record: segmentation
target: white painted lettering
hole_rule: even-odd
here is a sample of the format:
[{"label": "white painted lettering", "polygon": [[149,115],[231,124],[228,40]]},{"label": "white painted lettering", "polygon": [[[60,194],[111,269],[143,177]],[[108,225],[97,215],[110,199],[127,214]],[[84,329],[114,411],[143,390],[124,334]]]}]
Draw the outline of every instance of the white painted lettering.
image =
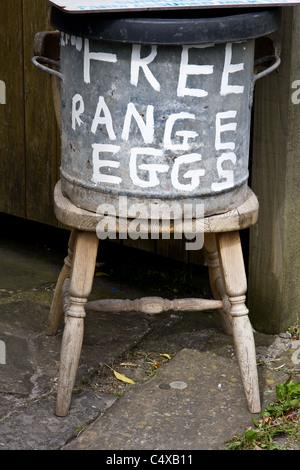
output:
[{"label": "white painted lettering", "polygon": [[199,186],[200,182],[200,177],[205,175],[205,169],[200,169],[188,170],[182,177],[186,179],[190,178],[190,183],[183,184],[179,182],[179,176],[180,166],[182,165],[195,163],[201,161],[201,154],[195,153],[183,155],[176,158],[172,169],[171,178],[172,184],[175,189],[186,191],[193,191]]},{"label": "white painted lettering", "polygon": [[244,70],[244,63],[235,64],[231,64],[232,56],[232,43],[227,43],[225,49],[225,58],[223,71],[221,85],[221,89],[220,93],[223,97],[231,93],[240,94],[244,92],[244,86],[240,85],[228,85],[229,75],[243,70]]},{"label": "white painted lettering", "polygon": [[115,154],[120,150],[119,146],[107,144],[93,144],[93,175],[92,180],[95,184],[99,183],[120,184],[123,180],[119,177],[108,174],[101,174],[101,168],[105,167],[112,168],[119,168],[120,162],[112,160],[100,160],[100,154],[108,152]]},{"label": "white painted lettering", "polygon": [[154,136],[154,107],[151,105],[147,106],[146,113],[146,121],[145,123],[140,113],[138,112],[133,103],[128,103],[126,114],[124,120],[124,125],[122,135],[122,140],[128,141],[132,117],[134,118],[138,126],[143,138],[145,143],[150,144],[153,142]]},{"label": "white painted lettering", "polygon": [[72,102],[72,127],[75,132],[76,128],[76,122],[79,127],[80,127],[83,122],[80,117],[83,114],[84,110],[84,102],[82,96],[79,94],[77,94],[73,97]]},{"label": "white painted lettering", "polygon": [[[164,173],[169,170],[169,166],[165,164],[151,163],[137,165],[137,159],[138,155],[147,155],[155,157],[160,157],[163,155],[163,151],[159,149],[151,148],[131,148],[130,165],[130,176],[134,185],[144,188],[159,186],[160,182],[157,176],[157,173]],[[138,169],[143,171],[144,170],[148,172],[149,180],[144,180],[139,177],[137,173]]]},{"label": "white painted lettering", "polygon": [[168,119],[166,123],[164,137],[164,148],[172,150],[189,150],[190,146],[188,141],[190,138],[194,138],[198,136],[197,132],[185,130],[177,131],[175,132],[175,136],[182,137],[182,143],[178,144],[173,144],[171,138],[172,140],[172,133],[175,122],[179,120],[188,119],[195,119],[195,115],[190,113],[184,112],[180,112],[182,113],[171,114]]},{"label": "white painted lettering", "polygon": [[190,96],[203,97],[208,95],[208,92],[202,89],[195,89],[187,88],[187,79],[189,75],[207,75],[213,73],[214,65],[199,65],[189,64],[189,49],[194,48],[198,48],[211,47],[210,45],[208,46],[183,46],[182,49],[180,68],[179,75],[177,93],[178,96]]},{"label": "white painted lettering", "polygon": [[138,84],[139,76],[139,71],[141,67],[145,76],[149,83],[155,91],[160,91],[160,84],[154,76],[148,66],[155,58],[157,54],[157,46],[155,45],[151,46],[151,53],[147,56],[141,59],[141,45],[134,44],[132,48],[131,65],[131,79],[130,83],[135,86],[139,85]]},{"label": "white painted lettering", "polygon": [[81,37],[73,36],[72,34],[71,38],[71,42],[72,46],[73,46],[80,52],[82,50],[83,44],[83,39]]},{"label": "white painted lettering", "polygon": [[105,125],[107,130],[108,135],[110,140],[115,140],[116,136],[113,129],[112,117],[110,112],[105,102],[104,98],[100,95],[99,99],[96,112],[93,121],[91,129],[91,132],[95,134],[99,125]]},{"label": "white painted lettering", "polygon": [[225,170],[222,166],[225,161],[230,161],[234,166],[236,163],[236,157],[235,153],[231,152],[227,152],[229,153],[222,153],[220,157],[218,157],[217,162],[217,166],[218,174],[219,178],[225,178],[225,181],[222,182],[212,183],[211,187],[213,191],[219,191],[227,189],[233,187],[234,183],[234,177],[233,170]]},{"label": "white painted lettering", "polygon": [[[210,93],[218,94],[220,103],[217,102],[213,109],[203,108],[198,116],[197,106],[188,99],[178,99],[176,104],[176,96],[207,97],[209,88],[205,85],[214,72],[214,65],[206,65],[210,60],[203,59],[200,49],[210,48],[214,45],[186,46],[178,49],[180,60],[177,70],[178,84],[169,92],[174,94],[174,113],[168,111],[168,103],[165,108],[159,103],[157,109],[150,103],[161,89],[162,75],[156,68],[159,46],[150,46],[132,45],[131,57],[116,66],[116,73],[123,73],[130,79],[132,98],[127,101],[127,94],[123,97],[114,93],[117,86],[110,85],[109,97],[101,96],[91,96],[86,103],[83,95],[75,92],[71,102],[71,124],[74,133],[89,123],[91,136],[95,134],[99,143],[92,143],[92,159],[93,170],[91,178],[94,184],[121,185],[122,181],[141,189],[161,187],[163,191],[172,190],[179,191],[185,195],[196,190],[219,192],[234,186],[234,169],[237,162],[236,148],[238,112],[230,102],[237,99],[233,97],[221,99],[230,94],[243,94],[244,88],[238,80],[244,68],[244,63],[234,63],[235,47],[230,43],[223,46],[221,52],[224,61],[223,68],[217,76],[218,82]],[[93,79],[95,87],[102,77],[93,77],[94,61],[106,63],[117,63],[117,54],[89,51],[93,46],[91,41],[85,38],[82,44],[84,64],[84,81],[87,85]],[[216,152],[214,168],[208,168],[212,159],[206,160],[203,155],[209,152],[205,148],[205,139],[210,137],[211,129],[211,120],[215,116],[215,127],[214,144]],[[134,240],[148,231],[141,224],[145,214],[133,213],[135,220],[131,227]],[[295,80],[292,84],[292,101],[296,104],[300,103],[300,80]],[[114,234],[114,228],[106,217],[101,226],[111,238]],[[5,84],[0,79],[0,103],[5,102]],[[80,44],[75,37],[66,39],[75,47],[80,48]],[[215,114],[205,122],[205,111]],[[132,88],[140,86],[143,80],[144,85],[140,93]],[[93,88],[85,85],[85,93],[94,92]],[[205,180],[213,173],[217,175],[210,181]],[[188,236],[195,239],[195,233],[191,232]],[[148,94],[144,90],[145,82],[148,87]],[[156,115],[162,119],[155,123]],[[171,100],[171,95],[167,95],[167,101]],[[200,240],[193,246],[199,246]],[[163,139],[157,143],[162,134]],[[88,102],[93,109],[89,110]]]},{"label": "white painted lettering", "polygon": [[225,149],[234,150],[235,148],[235,143],[233,142],[221,142],[221,134],[225,132],[231,131],[235,131],[237,127],[237,123],[236,122],[232,122],[227,124],[221,124],[222,119],[232,119],[236,117],[237,113],[237,111],[227,111],[225,112],[220,112],[216,114],[216,125],[215,146],[216,150],[220,150]]},{"label": "white painted lettering", "polygon": [[100,52],[90,52],[89,41],[90,40],[86,38],[84,42],[84,82],[88,84],[91,82],[90,73],[90,64],[91,60],[103,61],[105,62],[116,63],[117,61],[117,56],[116,54]]}]

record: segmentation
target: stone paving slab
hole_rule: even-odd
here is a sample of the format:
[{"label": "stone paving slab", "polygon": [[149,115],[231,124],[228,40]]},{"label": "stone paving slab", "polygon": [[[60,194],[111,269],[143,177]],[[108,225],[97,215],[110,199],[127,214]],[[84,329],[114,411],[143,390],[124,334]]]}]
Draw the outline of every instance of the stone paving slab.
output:
[{"label": "stone paving slab", "polygon": [[152,379],[142,386],[133,387],[101,417],[94,422],[76,439],[63,448],[67,450],[199,450],[224,449],[224,441],[232,436],[232,431],[246,424],[250,424],[250,416],[247,410],[242,386],[240,381],[238,367],[235,360],[217,356],[217,354],[184,349]]},{"label": "stone paving slab", "polygon": [[[260,419],[260,414],[253,415],[248,412],[243,388],[241,383],[238,365],[235,357],[222,356],[211,351],[202,351],[182,349],[171,362],[157,372],[155,377],[142,386],[134,386],[103,415],[95,420],[82,434],[63,447],[64,450],[95,450],[118,451],[141,450],[225,450],[227,441],[238,431],[242,433],[253,424],[252,418]],[[274,388],[269,386],[280,380],[277,372],[259,371],[263,406],[274,396]]]}]

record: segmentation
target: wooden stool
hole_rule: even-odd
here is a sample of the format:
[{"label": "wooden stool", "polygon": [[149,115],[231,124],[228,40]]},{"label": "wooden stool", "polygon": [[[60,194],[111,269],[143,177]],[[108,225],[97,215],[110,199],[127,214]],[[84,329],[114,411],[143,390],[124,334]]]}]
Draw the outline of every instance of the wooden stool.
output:
[{"label": "wooden stool", "polygon": [[60,182],[58,182],[54,193],[56,215],[59,221],[73,229],[70,236],[68,255],[58,279],[51,307],[47,335],[55,335],[64,318],[65,324],[62,342],[56,411],[57,416],[66,416],[69,409],[81,351],[84,327],[85,307],[106,311],[129,311],[134,310],[149,313],[157,313],[168,310],[197,311],[213,309],[219,312],[225,333],[233,335],[236,353],[250,413],[259,413],[261,409],[258,382],[255,347],[252,328],[248,316],[248,310],[245,304],[247,287],[247,283],[239,231],[256,223],[258,215],[258,201],[253,192],[248,188],[247,199],[244,204],[235,209],[223,214],[204,218],[204,244],[208,269],[214,300],[194,299],[185,299],[169,300],[156,297],[150,297],[137,300],[102,300],[86,303],[92,288],[99,240],[96,234],[96,228],[101,215],[78,208],[62,195]]}]

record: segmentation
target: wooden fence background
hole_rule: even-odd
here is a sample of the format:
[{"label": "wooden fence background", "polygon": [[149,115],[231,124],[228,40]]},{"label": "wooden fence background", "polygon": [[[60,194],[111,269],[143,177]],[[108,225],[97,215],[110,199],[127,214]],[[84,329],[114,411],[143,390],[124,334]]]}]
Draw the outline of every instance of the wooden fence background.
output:
[{"label": "wooden fence background", "polygon": [[[300,86],[300,7],[283,7],[283,27],[272,37],[282,57],[282,63],[278,71],[256,83],[253,134],[253,147],[251,161],[251,185],[260,200],[259,222],[251,232],[249,250],[249,306],[254,327],[270,333],[281,331],[292,324],[299,323],[300,286],[300,208],[299,199],[300,177],[300,95],[296,92]],[[52,98],[51,77],[32,66],[34,37],[37,32],[50,30],[50,6],[45,0],[0,0],[0,212],[55,226],[57,222],[53,210],[53,189],[59,177],[60,153],[60,140]],[[203,263],[203,252],[187,252],[181,240],[157,242],[149,240],[133,244],[138,247],[188,262]]]},{"label": "wooden fence background", "polygon": [[50,8],[45,0],[0,0],[0,79],[5,83],[6,93],[6,104],[0,106],[0,211],[6,213],[32,220],[55,225],[56,221],[53,210],[53,190],[58,177],[60,143],[55,118],[52,99],[51,79],[34,67],[31,62],[35,33],[49,29]]}]

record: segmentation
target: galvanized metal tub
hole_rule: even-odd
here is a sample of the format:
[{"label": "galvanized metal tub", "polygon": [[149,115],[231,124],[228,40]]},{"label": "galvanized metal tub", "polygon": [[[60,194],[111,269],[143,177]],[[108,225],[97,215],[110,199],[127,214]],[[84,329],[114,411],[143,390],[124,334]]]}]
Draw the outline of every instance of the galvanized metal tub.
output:
[{"label": "galvanized metal tub", "polygon": [[[129,213],[132,205],[143,202],[150,204],[192,204],[194,215],[197,204],[203,204],[205,216],[232,210],[245,201],[247,188],[251,114],[254,81],[260,76],[254,76],[254,39],[275,30],[280,26],[280,9],[249,9],[238,13],[230,10],[194,11],[190,17],[186,14],[156,17],[150,15],[129,17],[94,14],[71,15],[52,8],[52,25],[61,31],[61,71],[56,73],[62,78],[62,153],[61,174],[62,190],[74,205],[94,212],[105,202],[113,215],[120,213],[120,196],[126,196]],[[268,72],[280,63],[278,58]]]}]

